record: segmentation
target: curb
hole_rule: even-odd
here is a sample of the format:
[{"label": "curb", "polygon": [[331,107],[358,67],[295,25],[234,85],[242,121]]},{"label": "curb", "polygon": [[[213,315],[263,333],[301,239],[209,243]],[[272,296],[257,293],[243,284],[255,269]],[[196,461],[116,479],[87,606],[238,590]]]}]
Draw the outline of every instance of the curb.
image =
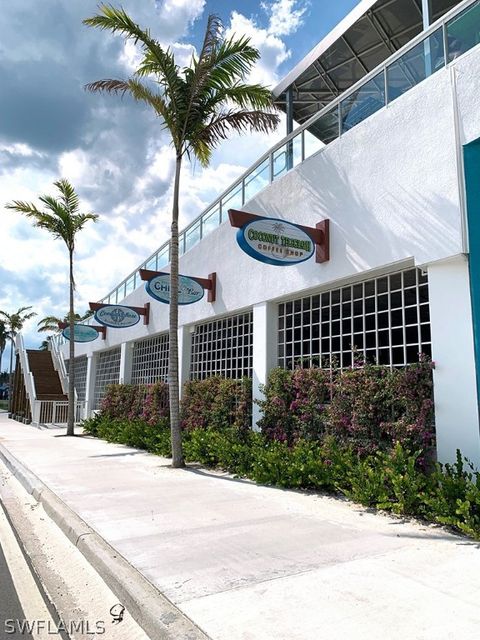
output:
[{"label": "curb", "polygon": [[80,551],[118,598],[139,625],[152,640],[212,640],[204,632],[83,520],[37,477],[12,455],[4,445],[0,444],[0,459],[27,491],[44,507],[45,511],[69,539]]}]

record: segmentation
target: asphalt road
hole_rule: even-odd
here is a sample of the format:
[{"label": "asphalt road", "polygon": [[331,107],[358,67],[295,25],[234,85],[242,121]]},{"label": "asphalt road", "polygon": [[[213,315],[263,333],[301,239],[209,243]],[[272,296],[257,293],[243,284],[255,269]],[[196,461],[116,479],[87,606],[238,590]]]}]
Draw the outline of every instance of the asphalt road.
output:
[{"label": "asphalt road", "polygon": [[[21,634],[10,633],[12,627],[9,621],[19,620],[24,620],[26,616],[19,599],[7,561],[2,546],[0,546],[0,638],[5,639],[12,638]],[[27,633],[21,637],[28,639],[32,638],[31,634]]]},{"label": "asphalt road", "polygon": [[49,631],[56,629],[49,607],[48,600],[42,587],[34,575],[3,508],[0,502],[0,640],[20,639],[25,640],[66,637],[63,633],[50,635]]}]

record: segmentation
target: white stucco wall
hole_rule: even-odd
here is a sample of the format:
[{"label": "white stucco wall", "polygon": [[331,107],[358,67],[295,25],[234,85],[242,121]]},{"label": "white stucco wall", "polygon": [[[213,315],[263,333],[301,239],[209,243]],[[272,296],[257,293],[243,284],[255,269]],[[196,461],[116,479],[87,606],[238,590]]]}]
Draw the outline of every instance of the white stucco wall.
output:
[{"label": "white stucco wall", "polygon": [[[436,409],[444,430],[453,428],[454,406],[453,399],[445,413],[443,395],[455,381],[460,363],[447,357],[456,317],[452,310],[443,330],[441,326],[442,305],[455,303],[455,281],[462,289],[462,308],[468,308],[468,274],[465,266],[452,272],[435,266],[453,259],[460,260],[466,249],[463,230],[461,145],[480,136],[480,110],[478,106],[480,91],[480,50],[478,46],[360,124],[261,192],[243,207],[247,211],[311,226],[325,218],[331,219],[330,261],[320,265],[311,260],[298,266],[278,267],[257,262],[244,253],[235,242],[236,231],[226,222],[180,258],[180,273],[205,278],[210,272],[217,272],[217,298],[214,304],[207,303],[207,297],[198,303],[180,308],[179,315],[181,343],[189,338],[185,327],[213,317],[254,307],[262,321],[257,328],[257,343],[269,322],[260,312],[262,303],[298,296],[307,291],[328,288],[335,283],[413,264],[428,267],[431,279],[433,349],[440,366],[435,378],[443,399]],[[151,303],[150,325],[146,327],[141,323],[129,329],[107,331],[107,339],[76,346],[77,355],[87,354],[168,330],[168,307],[149,297],[142,285],[121,303],[141,307],[146,301]],[[468,410],[462,414],[460,430],[470,435],[461,438],[478,457],[478,422],[476,393],[473,385],[475,374],[472,342],[466,338],[459,347],[469,364],[463,375],[468,376]],[[263,382],[271,349],[262,348],[254,358],[256,386]],[[450,298],[442,303],[442,277],[448,282]],[[442,451],[451,453],[453,440],[442,436]],[[185,352],[181,364],[184,380],[189,374]],[[452,397],[461,397],[460,386]],[[98,291],[99,299],[106,292]]]},{"label": "white stucco wall", "polygon": [[[183,274],[205,277],[211,272],[217,272],[217,301],[210,305],[206,300],[180,309],[180,324],[193,324],[216,315],[237,311],[265,301],[294,295],[377,269],[407,261],[423,265],[463,253],[462,228],[457,163],[451,71],[445,68],[366,120],[261,192],[243,207],[248,211],[312,226],[327,216],[331,221],[331,260],[321,266],[312,260],[297,266],[277,267],[254,261],[239,248],[235,239],[236,230],[226,222],[180,258],[180,269]],[[478,110],[480,47],[455,62],[461,139],[467,141],[480,135],[480,114]],[[168,330],[168,307],[149,298],[142,285],[124,300],[122,304],[141,305],[151,301],[151,320],[148,328],[141,324],[129,329],[108,331],[107,340],[78,346],[78,355]]]}]

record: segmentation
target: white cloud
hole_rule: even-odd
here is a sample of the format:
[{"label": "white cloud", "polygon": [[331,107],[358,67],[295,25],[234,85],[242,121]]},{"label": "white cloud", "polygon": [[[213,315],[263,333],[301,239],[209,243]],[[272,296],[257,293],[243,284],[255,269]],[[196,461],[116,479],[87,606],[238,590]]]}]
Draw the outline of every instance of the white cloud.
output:
[{"label": "white cloud", "polygon": [[296,8],[298,4],[297,0],[279,0],[269,5],[266,2],[261,4],[262,8],[270,14],[270,17],[268,29],[269,33],[278,36],[285,36],[290,35],[296,31],[302,23],[302,19],[306,11],[306,6],[302,6]]},{"label": "white cloud", "polygon": [[166,40],[172,43],[185,35],[190,27],[196,19],[202,15],[205,5],[205,0],[165,0],[157,2],[159,23],[158,28],[163,33],[162,41]]}]

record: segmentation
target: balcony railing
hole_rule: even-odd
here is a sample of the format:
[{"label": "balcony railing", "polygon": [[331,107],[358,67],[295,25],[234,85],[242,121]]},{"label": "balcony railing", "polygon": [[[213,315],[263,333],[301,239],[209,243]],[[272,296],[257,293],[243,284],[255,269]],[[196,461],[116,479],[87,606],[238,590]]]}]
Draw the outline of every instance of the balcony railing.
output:
[{"label": "balcony railing", "polygon": [[[196,219],[181,232],[179,238],[180,255],[184,254],[225,221],[228,209],[241,207],[271,183],[324,148],[327,144],[340,137],[361,122],[445,66],[480,42],[480,0],[465,0],[424,31],[353,86],[281,141],[265,154]],[[160,270],[169,264],[169,242],[167,241],[100,302],[115,304],[120,302],[140,284],[139,269]]]}]

